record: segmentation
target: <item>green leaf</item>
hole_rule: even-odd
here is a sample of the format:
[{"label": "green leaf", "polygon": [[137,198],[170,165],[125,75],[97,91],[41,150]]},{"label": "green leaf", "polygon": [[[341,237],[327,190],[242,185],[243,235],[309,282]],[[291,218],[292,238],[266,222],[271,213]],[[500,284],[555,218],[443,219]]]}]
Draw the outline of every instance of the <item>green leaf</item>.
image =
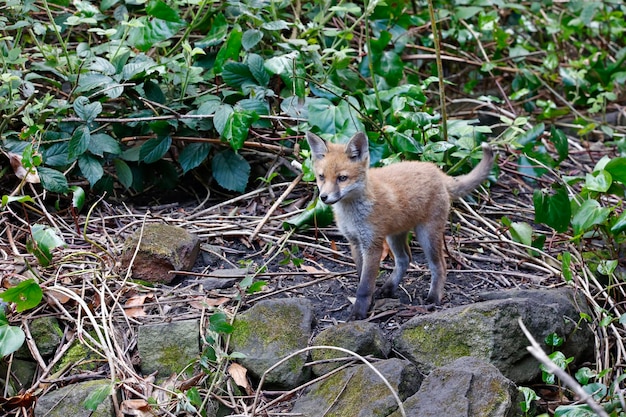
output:
[{"label": "green leaf", "polygon": [[177,12],[161,0],[150,0],[146,6],[146,13],[149,15],[162,20],[170,22],[175,22],[179,23],[183,21],[182,20]]},{"label": "green leaf", "polygon": [[539,137],[543,134],[545,130],[545,126],[543,123],[539,123],[518,137],[517,141],[520,145],[525,146],[531,143],[535,143]]},{"label": "green leaf", "polygon": [[246,293],[250,294],[254,294],[260,291],[266,286],[267,286],[267,282],[262,280],[258,280],[253,283],[246,289]]},{"label": "green leaf", "polygon": [[157,103],[164,104],[166,103],[167,99],[163,92],[158,84],[151,80],[146,80],[144,83],[143,88],[147,99]]},{"label": "green leaf", "polygon": [[619,157],[611,160],[605,165],[605,170],[610,173],[614,181],[618,181],[625,185],[626,185],[626,157]]},{"label": "green leaf", "polygon": [[312,203],[307,206],[307,208],[297,215],[283,222],[283,229],[288,230],[294,228],[298,230],[304,230],[310,227],[325,227],[333,223],[333,213],[331,207],[325,204],[317,197]]},{"label": "green leaf", "polygon": [[569,144],[566,135],[559,129],[553,126],[551,128],[551,133],[550,140],[554,145],[556,149],[559,156],[558,162],[560,163],[567,158],[568,154],[568,150]]},{"label": "green leaf", "polygon": [[601,260],[597,267],[597,272],[602,275],[609,276],[613,274],[618,264],[618,260]]},{"label": "green leaf", "polygon": [[185,27],[185,23],[168,21],[156,18],[149,19],[148,17],[143,16],[138,19],[140,26],[131,27],[128,38],[128,43],[141,51],[146,51],[151,48],[156,44],[168,39],[169,39],[178,33],[178,31]]},{"label": "green leaf", "polygon": [[159,161],[169,151],[172,141],[171,136],[167,135],[168,136],[159,136],[159,137],[150,139],[144,143],[141,147],[139,157],[142,162],[147,163],[153,163]]},{"label": "green leaf", "polygon": [[613,235],[617,235],[625,230],[626,230],[626,210],[619,215],[619,216],[614,222],[610,230]]},{"label": "green leaf", "polygon": [[179,159],[180,164],[184,174],[200,165],[208,156],[211,146],[209,143],[197,142],[189,144],[180,152]]},{"label": "green leaf", "polygon": [[575,373],[575,377],[578,382],[582,385],[587,385],[591,379],[595,378],[596,377],[596,373],[589,368],[587,367],[582,367]]},{"label": "green leaf", "polygon": [[310,124],[319,128],[321,132],[336,135],[343,136],[342,139],[346,141],[356,133],[365,129],[356,112],[352,110],[347,101],[343,100],[336,106],[329,100],[322,98],[309,101],[308,111]]},{"label": "green leaf", "polygon": [[228,149],[216,154],[212,160],[212,168],[213,176],[219,185],[225,189],[240,192],[244,192],[249,178],[251,168],[247,161],[240,155],[231,149]]},{"label": "green leaf", "polygon": [[84,408],[91,411],[96,411],[99,405],[103,403],[113,392],[113,386],[112,382],[107,384],[104,384],[91,391],[86,398],[83,403]]},{"label": "green leaf", "polygon": [[202,40],[195,42],[194,46],[201,48],[206,48],[219,45],[225,39],[228,34],[229,26],[225,16],[221,13],[217,13],[213,19],[210,26],[210,30],[206,36]]},{"label": "green leaf", "polygon": [[216,109],[214,116],[213,121],[215,128],[220,135],[223,135],[223,133],[229,120],[231,115],[234,111],[232,106],[227,104],[222,104]]},{"label": "green leaf", "polygon": [[88,181],[92,187],[104,174],[104,170],[102,166],[102,161],[91,155],[85,154],[78,157],[78,165],[82,174]]},{"label": "green leaf", "polygon": [[229,334],[233,332],[234,328],[230,323],[227,316],[224,312],[219,311],[209,316],[209,329],[216,333],[225,334]]},{"label": "green leaf", "polygon": [[43,167],[38,167],[37,170],[43,188],[49,191],[57,193],[66,193],[69,189],[67,180],[63,174],[63,173],[51,168]]},{"label": "green leaf", "polygon": [[535,190],[533,194],[533,200],[535,212],[535,222],[542,223],[548,225],[558,232],[565,232],[570,224],[571,210],[571,206],[566,189],[562,187],[557,187],[554,191],[553,195],[548,194],[546,190]]},{"label": "green leaf", "polygon": [[83,188],[79,186],[71,186],[69,188],[72,193],[72,207],[78,211],[79,212],[81,211],[84,205],[85,201],[85,196],[86,196],[85,192]]},{"label": "green leaf", "polygon": [[254,112],[246,111],[234,111],[228,119],[221,136],[230,143],[231,147],[236,151],[242,148],[244,143],[248,136],[250,126],[258,119],[258,115]]},{"label": "green leaf", "polygon": [[466,7],[458,7],[455,9],[455,13],[454,13],[457,18],[461,20],[465,20],[470,18],[482,11],[483,9],[482,7],[472,6],[468,6]]},{"label": "green leaf", "polygon": [[122,152],[118,141],[109,135],[102,133],[91,135],[88,147],[89,152],[93,154],[98,156],[103,157],[105,152],[114,155],[118,155]]},{"label": "green leaf", "polygon": [[242,63],[236,62],[229,62],[224,65],[222,75],[223,81],[227,84],[232,87],[239,88],[245,83],[256,84],[256,81],[249,68],[248,65]]},{"label": "green leaf", "polygon": [[510,226],[510,232],[514,241],[521,243],[528,246],[532,246],[532,227],[528,223],[524,222],[512,222]]},{"label": "green leaf", "polygon": [[90,123],[103,111],[102,104],[99,102],[90,103],[88,97],[81,96],[74,101],[73,106],[74,110],[79,118],[88,123]]},{"label": "green leaf", "polygon": [[564,342],[564,339],[556,334],[557,333],[550,333],[545,337],[544,341],[547,346],[552,347],[557,347],[561,346]]},{"label": "green leaf", "polygon": [[124,160],[118,158],[113,161],[117,175],[118,181],[127,189],[131,187],[133,182],[133,175],[132,171],[128,165]]},{"label": "green leaf", "polygon": [[612,176],[608,171],[604,170],[600,170],[595,172],[586,174],[585,184],[585,188],[590,191],[604,192],[608,191],[612,184]]},{"label": "green leaf", "polygon": [[13,196],[3,195],[2,198],[2,203],[0,207],[4,207],[13,202],[17,202],[24,203],[26,202],[35,203],[35,202],[31,196],[24,195],[22,196]]},{"label": "green leaf", "polygon": [[597,200],[589,199],[584,201],[582,205],[577,208],[571,221],[574,232],[574,234],[578,236],[592,228],[594,226],[602,224],[606,221],[610,213],[610,209],[602,207]]},{"label": "green leaf", "polygon": [[263,38],[263,34],[260,30],[254,29],[250,29],[243,33],[242,40],[242,45],[244,49],[248,51],[255,47]]},{"label": "green leaf", "polygon": [[15,303],[17,312],[21,312],[36,307],[40,303],[43,297],[43,293],[41,288],[37,282],[33,279],[28,279],[0,293],[0,297],[6,302]]},{"label": "green leaf", "polygon": [[562,270],[563,277],[566,282],[571,282],[573,278],[573,276],[571,268],[571,253],[567,251],[566,251],[561,254]]},{"label": "green leaf", "polygon": [[[12,326],[3,323],[0,327],[0,358],[4,357],[13,353],[19,349],[23,344],[25,340],[25,334],[20,327]],[[0,293],[0,298],[2,295]]]},{"label": "green leaf", "polygon": [[260,55],[256,54],[249,54],[246,61],[250,71],[254,78],[260,86],[267,86],[269,82],[270,77],[264,66],[264,60]]},{"label": "green leaf", "polygon": [[89,147],[91,138],[89,127],[86,125],[81,125],[76,128],[69,142],[68,155],[69,160],[75,160],[79,156],[86,152]]},{"label": "green leaf", "polygon": [[222,71],[225,63],[229,60],[237,61],[241,49],[242,37],[242,33],[239,29],[233,28],[228,37],[226,43],[222,46],[218,52],[214,65],[214,70],[216,74],[220,74]]}]

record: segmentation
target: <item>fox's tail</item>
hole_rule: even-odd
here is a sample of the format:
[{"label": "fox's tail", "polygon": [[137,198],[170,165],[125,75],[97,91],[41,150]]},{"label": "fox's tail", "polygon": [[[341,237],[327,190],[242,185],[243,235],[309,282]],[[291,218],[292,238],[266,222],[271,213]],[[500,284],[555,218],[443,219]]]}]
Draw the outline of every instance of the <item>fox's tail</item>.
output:
[{"label": "fox's tail", "polygon": [[478,187],[488,176],[492,168],[495,156],[493,150],[489,144],[482,143],[483,158],[479,164],[470,172],[468,174],[454,177],[448,177],[447,190],[452,198],[459,198],[468,194]]}]

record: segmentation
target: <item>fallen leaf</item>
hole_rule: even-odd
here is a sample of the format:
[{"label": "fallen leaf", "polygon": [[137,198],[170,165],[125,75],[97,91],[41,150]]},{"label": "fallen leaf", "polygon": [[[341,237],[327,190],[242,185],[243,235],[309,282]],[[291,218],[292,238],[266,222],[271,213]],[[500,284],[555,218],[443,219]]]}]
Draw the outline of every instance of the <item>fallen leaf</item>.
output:
[{"label": "fallen leaf", "polygon": [[302,270],[303,270],[308,273],[315,274],[325,273],[329,271],[325,270],[323,270],[311,265],[308,265],[304,264],[300,266]]},{"label": "fallen leaf", "polygon": [[52,289],[48,289],[50,290],[46,290],[46,294],[49,296],[54,298],[62,304],[66,304],[69,300],[70,302],[70,297],[63,293],[59,291]]},{"label": "fallen leaf", "polygon": [[12,153],[10,151],[9,156],[10,164],[16,176],[20,179],[24,179],[28,183],[40,183],[40,179],[36,171],[30,172],[22,165],[22,156],[18,154]]},{"label": "fallen leaf", "polygon": [[143,317],[147,315],[143,308],[144,303],[147,298],[151,298],[154,296],[151,292],[150,294],[140,295],[134,296],[129,298],[126,302],[124,306],[125,312],[128,317],[136,318],[137,317]]},{"label": "fallen leaf", "polygon": [[247,369],[237,363],[233,363],[229,366],[228,371],[229,375],[233,378],[234,382],[239,386],[247,390],[251,389],[250,388],[247,377]]},{"label": "fallen leaf", "polygon": [[204,297],[198,296],[200,297],[192,297],[189,302],[189,305],[199,310],[200,310],[209,306],[213,307],[218,306],[230,301],[230,298],[225,297],[213,298],[208,297]]},{"label": "fallen leaf", "polygon": [[152,409],[148,402],[142,399],[128,399],[123,401],[120,405],[120,410],[123,414],[127,415],[145,417],[152,415],[151,412]]}]

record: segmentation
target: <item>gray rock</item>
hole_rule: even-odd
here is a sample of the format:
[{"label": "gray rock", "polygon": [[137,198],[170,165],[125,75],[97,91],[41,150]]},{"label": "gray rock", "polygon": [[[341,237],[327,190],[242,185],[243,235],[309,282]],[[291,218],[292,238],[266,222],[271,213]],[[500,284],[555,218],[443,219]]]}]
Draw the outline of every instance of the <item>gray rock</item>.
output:
[{"label": "gray rock", "polygon": [[181,372],[187,365],[198,358],[200,352],[199,337],[200,328],[198,319],[175,322],[144,325],[139,328],[137,342],[137,346],[141,360],[141,370],[146,375],[158,371],[159,377],[167,377],[172,374]]},{"label": "gray rock", "polygon": [[[302,396],[295,402],[292,413],[306,417],[385,417],[398,408],[398,404],[389,389],[375,372],[364,364],[343,370],[322,381],[315,384],[306,390]],[[414,365],[407,361],[395,358],[374,363],[375,368],[385,377],[402,401],[416,392],[419,388],[423,378]]]},{"label": "gray rock", "polygon": [[[63,336],[63,332],[60,327],[57,319],[53,317],[40,317],[32,320],[29,324],[29,329],[32,337],[38,349],[39,353],[43,358],[47,358],[53,355],[60,344]],[[33,358],[26,343],[24,345],[16,352],[15,356],[27,360]]]},{"label": "gray rock", "polygon": [[[404,402],[406,416],[433,417],[447,416],[462,417],[511,417],[520,414],[518,402],[518,393],[514,384],[500,373],[496,367],[481,359],[473,357],[463,357],[444,367],[438,368],[429,374],[423,382],[418,392]],[[388,417],[400,417],[401,413],[397,411]]]},{"label": "gray rock", "polygon": [[[199,239],[194,235],[179,227],[163,224],[147,224],[142,231],[138,230],[125,241],[122,262],[125,267],[129,267],[132,259],[132,276],[137,279],[153,282],[168,284],[174,279],[176,275],[167,273],[172,270],[190,270],[198,255],[200,244]],[[140,246],[133,261],[137,245]]]},{"label": "gray rock", "polygon": [[[282,299],[264,300],[255,305],[243,314],[238,315],[234,323],[234,330],[231,336],[231,346],[234,351],[245,354],[245,358],[237,360],[256,378],[260,378],[266,370],[287,356],[299,350],[307,347],[313,323],[313,310],[310,301],[303,299]],[[306,352],[292,358],[268,374],[265,381],[266,385],[283,388],[294,388],[306,380],[310,373],[310,369],[304,366],[308,356]]]},{"label": "gray rock", "polygon": [[111,387],[111,380],[93,380],[69,385],[47,393],[38,398],[34,413],[35,417],[113,417],[113,408],[110,396],[101,403],[95,411],[87,410],[84,405],[85,400],[93,391],[101,389],[106,389]]},{"label": "gray rock", "polygon": [[511,297],[491,300],[442,311],[424,316],[417,316],[403,325],[394,341],[394,347],[403,355],[413,362],[424,372],[429,372],[437,367],[446,365],[463,356],[474,356],[482,358],[493,364],[508,378],[521,385],[526,384],[540,374],[539,365],[526,349],[529,343],[519,327],[518,321],[520,317],[533,335],[541,343],[548,334],[555,333],[567,341],[559,349],[567,356],[572,356],[577,359],[584,359],[592,352],[594,337],[585,322],[577,326],[581,311],[588,311],[584,300],[575,297],[573,291],[565,290],[534,290],[503,292]]},{"label": "gray rock", "polygon": [[[312,341],[312,346],[331,346],[340,347],[351,351],[363,356],[372,355],[379,358],[387,358],[391,348],[391,343],[387,340],[377,324],[364,321],[355,321],[340,324],[328,328],[319,333]],[[349,354],[337,350],[327,349],[323,350],[319,349],[311,350],[311,357],[313,361],[331,361],[337,358],[350,357]],[[343,361],[327,362],[312,366],[312,370],[315,375],[322,375],[342,365]]]}]

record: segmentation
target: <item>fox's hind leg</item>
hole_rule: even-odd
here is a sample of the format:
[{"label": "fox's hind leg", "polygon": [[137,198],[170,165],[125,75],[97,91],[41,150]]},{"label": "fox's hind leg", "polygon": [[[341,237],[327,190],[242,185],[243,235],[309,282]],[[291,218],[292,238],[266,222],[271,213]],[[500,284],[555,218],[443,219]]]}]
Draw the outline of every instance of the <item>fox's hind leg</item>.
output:
[{"label": "fox's hind leg", "polygon": [[416,226],[417,237],[426,257],[431,274],[431,281],[427,301],[439,305],[441,302],[447,275],[446,267],[443,248],[443,243],[445,223],[445,217],[441,221],[434,219],[430,222]]},{"label": "fox's hind leg", "polygon": [[386,297],[392,296],[403,278],[408,268],[411,257],[407,238],[409,234],[405,232],[394,235],[387,236],[386,240],[394,256],[395,266],[393,271],[382,287],[381,294]]}]

